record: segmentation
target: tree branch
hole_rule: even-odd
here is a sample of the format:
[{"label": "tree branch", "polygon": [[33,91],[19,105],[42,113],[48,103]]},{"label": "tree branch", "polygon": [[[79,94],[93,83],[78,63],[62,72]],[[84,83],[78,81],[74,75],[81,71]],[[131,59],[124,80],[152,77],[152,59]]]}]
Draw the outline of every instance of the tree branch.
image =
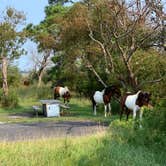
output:
[{"label": "tree branch", "polygon": [[89,61],[88,60],[86,67],[90,68],[88,69],[92,71],[97,78],[100,83],[105,87],[107,87],[107,86],[103,80],[101,78],[92,65],[92,63],[91,65]]},{"label": "tree branch", "polygon": [[137,86],[138,88],[145,84],[152,84],[160,82],[164,79],[163,77],[155,80],[153,80],[145,81],[141,83]]}]

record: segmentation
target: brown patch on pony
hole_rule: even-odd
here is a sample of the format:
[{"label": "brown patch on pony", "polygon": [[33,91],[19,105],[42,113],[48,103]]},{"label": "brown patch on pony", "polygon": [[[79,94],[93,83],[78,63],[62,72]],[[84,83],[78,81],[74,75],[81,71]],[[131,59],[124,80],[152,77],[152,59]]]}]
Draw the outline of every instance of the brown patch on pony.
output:
[{"label": "brown patch on pony", "polygon": [[68,90],[66,93],[65,92],[63,96],[62,96],[64,99],[64,103],[65,101],[69,102],[69,100],[71,97],[70,93],[69,92]]},{"label": "brown patch on pony", "polygon": [[128,117],[131,111],[125,106],[125,103],[126,99],[129,95],[133,95],[133,93],[128,92],[121,98],[120,102],[121,108],[120,116],[120,120],[121,120],[123,112],[124,110],[127,116],[126,120],[128,120]]},{"label": "brown patch on pony", "polygon": [[54,99],[57,99],[57,97],[60,97],[60,92],[59,94],[60,88],[60,86],[58,86],[54,88]]},{"label": "brown patch on pony", "polygon": [[29,86],[30,85],[30,81],[28,80],[24,80],[23,83],[24,86]]},{"label": "brown patch on pony", "polygon": [[138,97],[136,101],[136,105],[140,106],[139,107],[143,106],[143,99],[144,95],[143,92],[140,92],[138,95]]}]

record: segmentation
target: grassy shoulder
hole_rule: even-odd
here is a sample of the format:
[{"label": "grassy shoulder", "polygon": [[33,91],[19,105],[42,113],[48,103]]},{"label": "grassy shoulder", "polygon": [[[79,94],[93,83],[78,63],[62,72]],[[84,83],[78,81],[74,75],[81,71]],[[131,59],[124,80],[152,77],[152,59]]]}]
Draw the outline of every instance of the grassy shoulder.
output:
[{"label": "grassy shoulder", "polygon": [[133,166],[148,166],[146,165],[164,166],[165,162],[165,153],[160,149],[156,150],[153,146],[150,148],[142,144],[137,143],[129,140],[133,138],[134,131],[130,125],[130,121],[127,125],[123,122],[119,122],[119,120],[115,120],[110,126],[110,130],[106,133],[102,132],[92,136],[80,137],[68,137],[61,139],[43,139],[31,141],[21,142],[6,142],[0,143],[1,148],[0,155],[0,163],[3,165],[14,166],[29,165],[34,166],[39,165],[43,166],[47,165],[52,166],[71,166],[75,165],[80,166],[99,166],[103,165],[108,166],[124,166],[128,165]]},{"label": "grassy shoulder", "polygon": [[71,100],[69,106],[70,104],[70,109],[68,110],[61,110],[65,112],[65,115],[60,117],[50,117],[52,118],[43,117],[42,113],[42,111],[39,112],[39,116],[37,118],[32,108],[33,105],[37,105],[41,106],[41,104],[39,100],[38,99],[30,98],[20,98],[19,101],[19,106],[15,108],[0,108],[0,122],[11,123],[26,122],[30,123],[31,122],[38,122],[57,121],[67,121],[65,120],[72,121],[79,121],[83,120],[94,121],[100,122],[109,123],[113,120],[117,118],[117,116],[108,116],[106,119],[104,116],[104,109],[103,105],[99,106],[97,113],[97,116],[94,116],[91,104],[89,100],[84,98],[83,99],[73,98]]}]

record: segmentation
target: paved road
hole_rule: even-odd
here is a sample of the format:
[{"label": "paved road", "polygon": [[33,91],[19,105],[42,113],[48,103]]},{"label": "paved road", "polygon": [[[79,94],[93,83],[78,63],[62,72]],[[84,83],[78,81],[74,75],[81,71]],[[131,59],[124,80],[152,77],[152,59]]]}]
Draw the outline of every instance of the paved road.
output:
[{"label": "paved road", "polygon": [[14,141],[25,140],[41,138],[56,137],[76,136],[82,136],[92,134],[94,134],[98,132],[102,132],[106,130],[108,126],[105,124],[101,124],[94,122],[89,122],[85,121],[85,122],[80,121],[74,122],[69,121],[65,121],[63,122],[46,122],[24,123],[4,124],[0,124],[0,141]]}]

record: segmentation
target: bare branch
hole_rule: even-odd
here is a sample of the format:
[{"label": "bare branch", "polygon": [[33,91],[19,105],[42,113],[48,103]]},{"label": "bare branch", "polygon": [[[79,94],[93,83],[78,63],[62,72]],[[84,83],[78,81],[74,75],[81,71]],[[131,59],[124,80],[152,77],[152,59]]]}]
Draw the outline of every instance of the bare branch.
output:
[{"label": "bare branch", "polygon": [[86,67],[90,68],[88,69],[92,71],[97,78],[100,83],[105,87],[107,87],[107,86],[103,80],[101,78],[92,65],[92,63],[91,65],[89,61],[87,61],[87,63]]},{"label": "bare branch", "polygon": [[[113,62],[112,57],[110,53],[106,47],[105,49],[106,46],[100,41],[94,38],[93,33],[87,20],[86,20],[89,30],[90,34],[89,32],[89,37],[95,42],[99,45],[103,52],[105,61],[107,68],[108,70],[108,66],[107,57],[108,55],[110,62],[109,60],[109,65],[111,69],[111,71],[114,71]],[[100,24],[100,30],[101,36],[104,42],[105,41],[106,42],[104,37],[102,24]]]},{"label": "bare branch", "polygon": [[137,86],[138,88],[145,84],[152,84],[160,82],[165,79],[163,78],[165,77],[160,77],[162,78],[159,78],[155,80],[153,80],[145,81],[141,83]]}]

